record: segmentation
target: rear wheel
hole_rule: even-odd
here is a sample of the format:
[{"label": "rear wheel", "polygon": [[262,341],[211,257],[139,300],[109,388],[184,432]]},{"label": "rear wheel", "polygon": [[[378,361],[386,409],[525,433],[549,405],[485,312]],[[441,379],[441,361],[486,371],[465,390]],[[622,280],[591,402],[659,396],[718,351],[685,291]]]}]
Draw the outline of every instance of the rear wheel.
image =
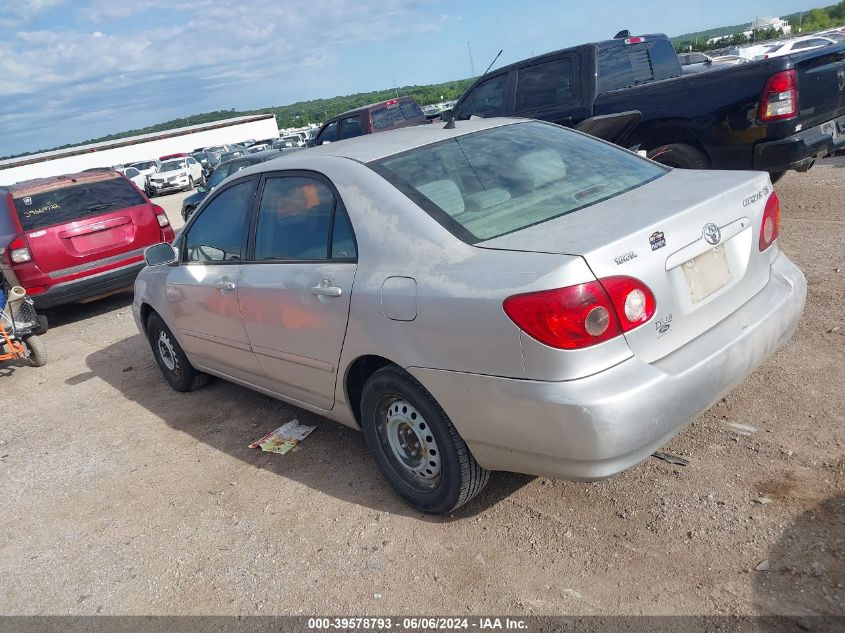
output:
[{"label": "rear wheel", "polygon": [[694,146],[682,143],[674,143],[658,147],[648,152],[648,157],[655,161],[670,167],[685,169],[708,169],[712,167],[706,154]]},{"label": "rear wheel", "polygon": [[198,371],[193,368],[171,331],[157,314],[152,314],[148,319],[146,328],[149,341],[155,358],[164,377],[174,390],[182,392],[189,392],[200,388],[208,383],[210,377],[206,374]]},{"label": "rear wheel", "polygon": [[25,343],[29,350],[29,360],[34,367],[40,367],[46,365],[48,358],[46,347],[42,339],[38,335],[28,337],[25,341]]},{"label": "rear wheel", "polygon": [[769,172],[771,182],[774,184],[778,182],[785,174],[787,172],[783,171],[780,171],[776,172]]},{"label": "rear wheel", "polygon": [[424,512],[436,514],[448,513],[467,503],[481,491],[489,479],[489,472],[479,465],[440,405],[415,379],[396,367],[388,366],[374,373],[364,386],[361,403],[363,432],[369,449],[386,480],[410,505]]}]

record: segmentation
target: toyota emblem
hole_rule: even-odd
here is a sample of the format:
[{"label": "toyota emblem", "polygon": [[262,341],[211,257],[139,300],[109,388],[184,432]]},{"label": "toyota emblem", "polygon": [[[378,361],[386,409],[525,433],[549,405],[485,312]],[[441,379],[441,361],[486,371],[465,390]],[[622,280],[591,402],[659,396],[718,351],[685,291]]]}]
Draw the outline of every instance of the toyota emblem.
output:
[{"label": "toyota emblem", "polygon": [[716,225],[712,223],[707,223],[704,227],[703,231],[705,240],[711,245],[715,245],[719,243],[721,236],[720,228]]}]

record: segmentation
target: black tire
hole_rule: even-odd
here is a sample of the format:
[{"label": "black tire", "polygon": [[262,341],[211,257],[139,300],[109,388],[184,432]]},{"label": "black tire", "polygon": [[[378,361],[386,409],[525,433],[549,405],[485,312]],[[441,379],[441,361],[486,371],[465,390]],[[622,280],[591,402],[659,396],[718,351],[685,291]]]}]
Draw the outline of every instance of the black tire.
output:
[{"label": "black tire", "polygon": [[785,175],[786,171],[779,171],[777,172],[769,172],[771,182],[774,184],[776,183]]},{"label": "black tire", "polygon": [[[192,367],[180,345],[170,330],[159,316],[153,312],[148,319],[146,326],[147,336],[157,363],[165,379],[174,390],[181,392],[189,392],[201,388],[209,382],[209,375],[198,371]],[[172,352],[165,358],[162,353],[169,345]],[[161,339],[166,336],[166,343]]]},{"label": "black tire", "polygon": [[185,208],[183,218],[183,219],[186,223],[188,220],[194,212],[195,211],[195,207],[189,206]]},{"label": "black tire", "polygon": [[706,154],[694,146],[682,143],[674,143],[658,147],[648,152],[648,157],[655,161],[670,167],[685,169],[710,169],[711,165],[710,161]]},{"label": "black tire", "polygon": [[37,334],[29,337],[24,341],[29,350],[29,362],[35,367],[42,367],[47,363],[48,357],[46,347],[42,339]]},{"label": "black tire", "polygon": [[192,176],[189,176],[189,181],[187,191],[192,191],[194,188],[194,182]]},{"label": "black tire", "polygon": [[[397,367],[389,366],[376,371],[364,386],[361,402],[362,426],[367,445],[384,477],[397,493],[416,509],[433,514],[446,514],[467,503],[481,491],[489,479],[489,472],[478,464],[443,409],[418,381]],[[429,451],[439,459],[437,479],[423,484],[416,480],[390,447],[387,435],[388,412],[392,406],[400,407],[403,402],[421,415],[423,433],[434,443],[418,446],[425,467]],[[437,446],[436,453],[430,446]]]}]

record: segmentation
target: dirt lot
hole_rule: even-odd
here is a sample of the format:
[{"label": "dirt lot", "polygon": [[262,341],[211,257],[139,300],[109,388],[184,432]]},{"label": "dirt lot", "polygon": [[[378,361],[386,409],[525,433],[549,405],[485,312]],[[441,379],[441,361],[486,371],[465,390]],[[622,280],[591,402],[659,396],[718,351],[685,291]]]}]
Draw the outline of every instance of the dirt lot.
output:
[{"label": "dirt lot", "polygon": [[[409,510],[380,478],[359,433],[223,381],[190,395],[175,394],[165,384],[131,318],[129,294],[53,311],[46,340],[52,361],[42,369],[19,365],[0,367],[0,385],[6,395],[0,428],[0,604],[4,614],[438,614],[499,613],[528,614],[701,614],[734,613],[845,614],[845,388],[845,170],[827,166],[787,177],[777,186],[785,211],[780,247],[801,266],[809,282],[808,306],[799,331],[790,343],[666,448],[690,461],[685,468],[654,459],[606,482],[583,484],[496,473],[482,496],[451,517],[434,518]],[[247,443],[294,417],[319,427],[296,452],[281,457],[247,449]],[[177,220],[180,197],[160,199]],[[729,424],[754,426],[747,436]],[[754,570],[765,560],[769,571]]]}]

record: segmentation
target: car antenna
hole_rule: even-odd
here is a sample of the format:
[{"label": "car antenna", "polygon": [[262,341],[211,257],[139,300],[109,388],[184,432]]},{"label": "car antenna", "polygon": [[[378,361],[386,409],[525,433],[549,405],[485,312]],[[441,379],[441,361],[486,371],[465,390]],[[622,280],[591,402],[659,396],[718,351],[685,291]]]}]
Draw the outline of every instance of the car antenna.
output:
[{"label": "car antenna", "polygon": [[[501,55],[504,49],[501,49],[487,68],[482,74],[479,79],[487,74],[492,67]],[[449,120],[443,128],[444,129],[455,129],[455,123],[454,118],[450,116]]]},{"label": "car antenna", "polygon": [[491,63],[487,68],[482,75],[482,77],[487,74],[493,65],[503,52],[503,49],[499,51],[499,52]]}]

